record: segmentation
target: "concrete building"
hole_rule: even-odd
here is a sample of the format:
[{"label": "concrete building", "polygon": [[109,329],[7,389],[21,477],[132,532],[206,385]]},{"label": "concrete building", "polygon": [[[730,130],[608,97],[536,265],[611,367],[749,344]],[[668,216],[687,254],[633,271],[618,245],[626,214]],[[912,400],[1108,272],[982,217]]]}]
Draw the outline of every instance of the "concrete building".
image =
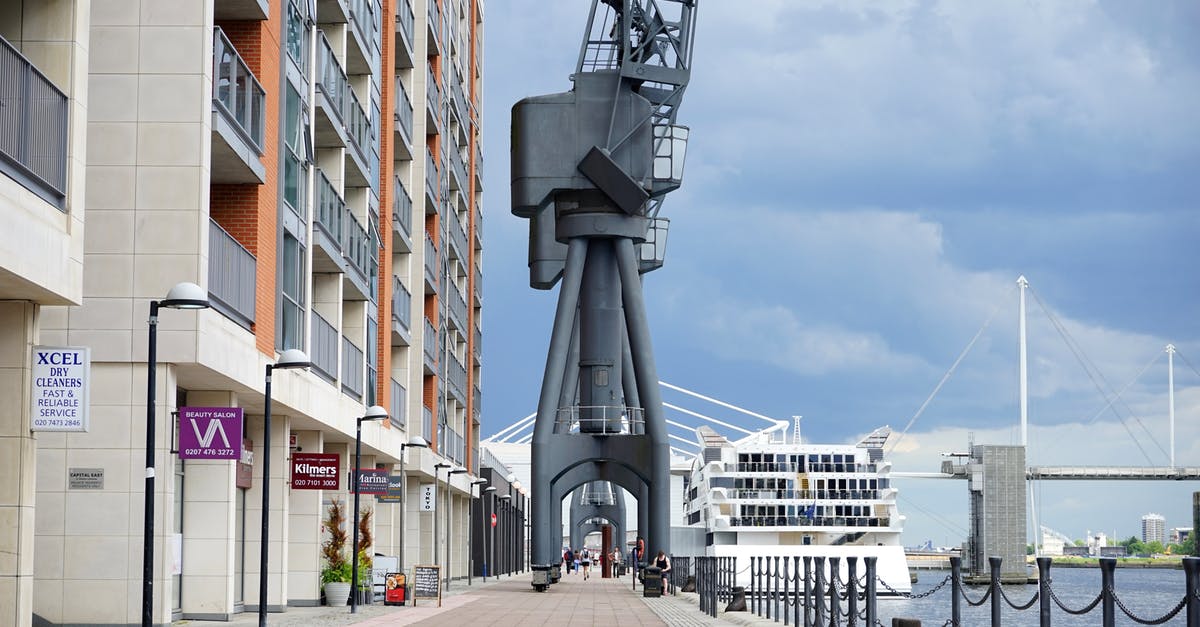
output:
[{"label": "concrete building", "polygon": [[1161,514],[1149,513],[1141,517],[1141,540],[1145,543],[1157,541],[1165,545],[1167,540],[1166,534],[1165,519]]},{"label": "concrete building", "polygon": [[[132,624],[141,617],[146,470],[154,468],[152,623],[182,618],[223,620],[239,612],[319,603],[321,519],[332,500],[347,501],[357,419],[373,404],[387,408],[391,420],[363,424],[363,467],[408,474],[405,505],[362,500],[373,513],[374,552],[404,556],[405,564],[444,562],[451,578],[467,575],[466,543],[471,481],[479,474],[482,224],[480,177],[483,0],[0,0],[0,221],[8,230],[0,249],[0,384],[9,402],[0,413],[0,624]],[[33,431],[34,346],[87,349],[87,431]],[[244,411],[242,460],[180,459],[176,412],[183,407],[233,407]],[[338,453],[339,489],[303,490],[290,485],[290,457],[299,453]],[[149,408],[150,305],[182,281],[207,290],[211,309],[161,309],[157,322],[153,398]],[[449,511],[435,539],[434,514],[416,509],[422,484],[450,484]],[[267,598],[258,594],[264,462],[270,456]],[[305,351],[312,367],[274,371],[270,389],[270,430],[266,433],[266,368],[289,348]],[[402,447],[414,435],[428,439],[430,448]],[[439,462],[468,470],[460,474],[435,473]],[[148,433],[155,434],[153,464],[146,461]]]}]

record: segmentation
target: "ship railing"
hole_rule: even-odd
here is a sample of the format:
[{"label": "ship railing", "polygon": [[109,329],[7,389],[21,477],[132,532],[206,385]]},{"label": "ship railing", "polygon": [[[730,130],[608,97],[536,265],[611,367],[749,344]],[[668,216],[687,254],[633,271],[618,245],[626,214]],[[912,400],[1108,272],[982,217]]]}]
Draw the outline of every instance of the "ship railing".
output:
[{"label": "ship railing", "polygon": [[877,500],[881,498],[881,490],[874,489],[858,490],[781,490],[746,488],[735,488],[731,490],[727,489],[728,498],[737,499],[803,500]]},{"label": "ship railing", "polygon": [[737,527],[794,527],[798,526],[821,527],[890,527],[890,517],[834,517],[818,516],[814,517],[796,516],[764,516],[738,516],[730,517],[730,525]]},{"label": "ship railing", "polygon": [[640,407],[616,406],[580,406],[561,407],[556,411],[555,433],[583,433],[595,435],[640,434],[645,432],[644,410]]},{"label": "ship railing", "polygon": [[833,473],[877,473],[881,465],[875,464],[837,463],[829,462],[811,462],[799,464],[784,462],[739,462],[725,464],[724,469],[728,472],[769,473],[806,473],[810,472]]}]

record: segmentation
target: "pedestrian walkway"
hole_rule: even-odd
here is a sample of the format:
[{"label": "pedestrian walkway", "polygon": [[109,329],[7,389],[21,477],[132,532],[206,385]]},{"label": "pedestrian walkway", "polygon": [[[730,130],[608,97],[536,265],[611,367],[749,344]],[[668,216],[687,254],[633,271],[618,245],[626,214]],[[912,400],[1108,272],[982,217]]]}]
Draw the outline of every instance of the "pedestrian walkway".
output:
[{"label": "pedestrian walkway", "polygon": [[[710,617],[700,612],[696,594],[667,595],[657,598],[644,598],[641,587],[634,591],[630,577],[605,579],[596,574],[585,581],[580,574],[564,574],[561,581],[546,592],[537,592],[531,587],[528,573],[483,580],[474,578],[470,587],[463,581],[454,581],[444,595],[440,608],[436,600],[421,599],[417,606],[360,605],[356,614],[350,614],[350,607],[289,607],[286,612],[268,614],[268,624],[274,627],[335,627],[345,625],[372,627],[415,625],[421,627],[534,627],[544,625],[574,626],[579,625],[665,626],[682,627],[748,625],[758,621],[751,616],[729,615],[733,621]],[[180,621],[175,624],[199,627],[228,625],[238,627],[258,624],[256,613],[244,613],[227,622]]]}]

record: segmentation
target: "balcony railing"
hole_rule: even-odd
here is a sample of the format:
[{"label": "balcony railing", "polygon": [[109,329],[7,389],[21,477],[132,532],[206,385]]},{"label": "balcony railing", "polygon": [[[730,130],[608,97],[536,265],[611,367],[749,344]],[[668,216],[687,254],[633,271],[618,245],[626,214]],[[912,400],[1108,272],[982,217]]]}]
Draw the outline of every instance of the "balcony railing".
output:
[{"label": "balcony railing", "polygon": [[372,45],[373,66],[378,57],[381,46],[380,17],[381,12],[377,0],[349,0],[349,6],[351,13],[351,20],[354,24],[355,30],[363,43]]},{"label": "balcony railing", "polygon": [[439,251],[432,238],[426,232],[425,245],[425,253],[424,266],[427,280],[434,286],[438,286],[438,279],[440,268],[440,262]]},{"label": "balcony railing", "polygon": [[433,431],[433,415],[431,410],[428,406],[423,406],[422,429],[421,435],[428,441],[432,441]]},{"label": "balcony railing", "polygon": [[431,153],[426,151],[425,180],[427,195],[436,201],[440,199],[440,186],[439,182],[440,176]]},{"label": "balcony railing", "polygon": [[451,165],[452,171],[455,176],[457,184],[451,186],[455,189],[466,189],[469,184],[467,177],[465,166],[457,148],[452,145],[448,148],[449,157],[449,161]]},{"label": "balcony railing", "polygon": [[411,294],[398,277],[393,277],[393,296],[392,300],[394,320],[402,325],[404,329],[411,330],[411,308],[412,298]]},{"label": "balcony railing", "polygon": [[256,260],[254,256],[214,221],[210,219],[209,260],[209,292],[213,307],[245,328],[250,329],[255,321],[255,292]]},{"label": "balcony railing", "polygon": [[415,32],[415,18],[411,4],[411,0],[398,0],[396,20],[400,25],[400,29],[404,36],[406,41],[410,47],[413,45]]},{"label": "balcony railing", "polygon": [[438,349],[437,332],[431,321],[426,317],[424,320],[424,327],[423,344],[425,357],[436,362]]},{"label": "balcony railing", "polygon": [[344,219],[346,226],[346,237],[343,243],[343,253],[353,269],[359,272],[364,280],[370,276],[369,267],[371,260],[371,238],[361,224],[352,216],[347,214]]},{"label": "balcony railing", "polygon": [[427,14],[429,25],[429,30],[433,37],[432,43],[438,49],[440,49],[441,29],[442,25],[440,12],[436,0],[427,0]]},{"label": "balcony railing", "polygon": [[405,137],[411,142],[413,137],[413,106],[402,81],[398,77],[395,82],[396,88],[396,113],[400,127],[403,131]]},{"label": "balcony railing", "polygon": [[448,230],[451,238],[459,251],[458,257],[465,260],[468,250],[467,239],[464,227],[457,214],[457,211],[452,207],[447,207],[443,214],[448,224]]},{"label": "balcony railing", "polygon": [[348,338],[342,335],[341,382],[343,391],[354,398],[362,399],[364,378],[363,367],[363,352]]},{"label": "balcony railing", "polygon": [[331,240],[340,248],[342,244],[344,229],[344,221],[348,214],[344,202],[322,171],[318,169],[317,173],[316,192],[317,201],[316,226],[324,231]]},{"label": "balcony railing", "polygon": [[447,363],[446,372],[449,384],[452,390],[457,392],[457,396],[465,401],[467,388],[466,379],[466,370],[456,356],[448,353],[449,359]]},{"label": "balcony railing", "polygon": [[412,200],[402,181],[399,177],[395,177],[393,197],[394,196],[393,219],[400,228],[401,232],[410,237],[412,233],[412,221],[413,205]]},{"label": "balcony railing", "polygon": [[69,108],[67,96],[53,85],[34,65],[0,36],[0,119],[0,156],[6,168],[27,187],[57,205],[59,209],[65,209],[67,158],[67,141]]},{"label": "balcony railing", "polygon": [[427,107],[430,114],[440,124],[440,118],[442,107],[442,92],[431,67],[427,67],[427,77],[426,81],[427,89]]},{"label": "balcony railing", "polygon": [[220,27],[215,27],[214,32],[214,70],[213,93],[214,105],[234,126],[259,155],[263,155],[264,129],[264,113],[265,91]]},{"label": "balcony railing", "polygon": [[329,42],[322,31],[319,40],[317,51],[317,87],[323,94],[332,107],[340,122],[345,123],[347,96],[351,90],[347,76],[341,64],[335,55]]},{"label": "balcony railing", "polygon": [[467,306],[462,294],[453,280],[447,282],[448,292],[447,299],[451,317],[455,319],[456,325],[459,329],[465,329],[467,322]]},{"label": "balcony railing", "polygon": [[317,372],[331,381],[336,380],[338,371],[338,334],[335,328],[320,315],[314,311],[312,317],[312,363]]},{"label": "balcony railing", "polygon": [[399,382],[394,379],[390,379],[391,400],[390,403],[390,420],[393,425],[403,429],[407,428],[406,416],[407,396],[406,390]]}]

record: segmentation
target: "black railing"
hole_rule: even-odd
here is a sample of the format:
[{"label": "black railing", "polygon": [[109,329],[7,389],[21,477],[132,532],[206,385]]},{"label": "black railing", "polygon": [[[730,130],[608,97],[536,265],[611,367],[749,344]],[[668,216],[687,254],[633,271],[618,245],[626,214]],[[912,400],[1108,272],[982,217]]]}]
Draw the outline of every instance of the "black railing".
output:
[{"label": "black railing", "polygon": [[[1142,616],[1125,604],[1115,584],[1116,558],[1100,558],[1100,589],[1091,601],[1078,607],[1071,607],[1060,599],[1053,586],[1051,557],[1037,557],[1038,585],[1028,598],[1010,599],[1010,590],[1001,585],[1001,557],[989,557],[989,580],[980,593],[967,593],[963,579],[960,557],[950,556],[951,571],[943,580],[921,593],[903,593],[877,576],[876,558],[804,556],[751,557],[748,572],[714,566],[715,576],[704,573],[704,561],[718,558],[673,558],[674,583],[691,574],[698,589],[707,578],[716,577],[715,589],[724,590],[720,582],[727,581],[733,598],[744,592],[748,610],[760,617],[799,627],[862,625],[869,627],[885,624],[880,619],[877,601],[880,593],[911,600],[930,597],[949,587],[949,619],[932,623],[952,627],[988,625],[999,627],[1004,605],[1019,613],[1037,607],[1039,626],[1050,627],[1055,606],[1063,613],[1075,616],[1087,615],[1099,609],[1095,624],[1112,627],[1121,613],[1134,623],[1149,625],[1167,624],[1183,614],[1186,626],[1200,625],[1200,557],[1183,558],[1184,582],[1179,601],[1169,608],[1163,607],[1156,616]],[[734,577],[745,573],[750,583],[748,590],[732,586]],[[962,601],[975,610],[964,620]],[[702,593],[701,609],[707,611]]]},{"label": "black railing", "polygon": [[67,140],[69,109],[67,96],[57,88],[26,58],[0,36],[0,138],[0,155],[9,172],[24,185],[56,204],[59,209],[65,209],[67,158]]},{"label": "black railing", "polygon": [[218,224],[210,218],[209,261],[209,292],[213,307],[245,328],[250,329],[255,321],[255,303],[256,259],[251,253]]}]

